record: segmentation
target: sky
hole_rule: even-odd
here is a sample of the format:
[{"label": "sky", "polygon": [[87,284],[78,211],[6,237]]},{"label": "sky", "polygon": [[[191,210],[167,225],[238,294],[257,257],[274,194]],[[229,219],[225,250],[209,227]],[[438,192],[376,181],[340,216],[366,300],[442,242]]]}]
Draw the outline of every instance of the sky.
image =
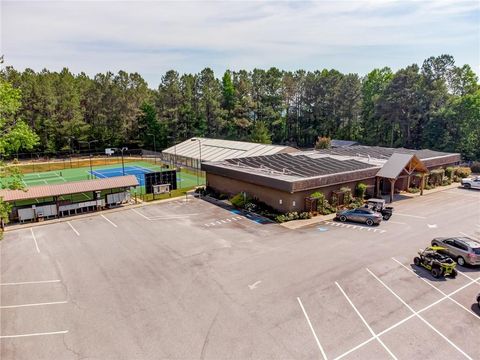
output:
[{"label": "sky", "polygon": [[197,73],[206,67],[211,67],[219,78],[226,69],[233,70],[276,67],[283,70],[317,70],[333,68],[346,73],[353,72],[363,75],[375,68],[387,66],[397,70],[413,63],[421,64],[427,57],[448,54],[454,55],[457,65],[469,64],[476,73],[480,73],[480,0],[392,1],[388,0],[332,1],[90,1],[37,1],[1,0],[0,53],[4,55],[4,65],[11,65],[20,70],[30,68],[39,71],[45,68],[56,72],[67,66],[74,73],[84,72],[92,76],[100,72],[125,70],[140,73],[153,89],[157,87],[166,71],[173,69],[181,73]]}]

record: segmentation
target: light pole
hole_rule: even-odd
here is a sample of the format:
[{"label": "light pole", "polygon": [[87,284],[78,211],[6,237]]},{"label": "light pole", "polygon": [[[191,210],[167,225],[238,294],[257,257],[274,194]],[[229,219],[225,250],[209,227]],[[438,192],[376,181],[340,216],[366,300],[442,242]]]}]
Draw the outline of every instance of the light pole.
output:
[{"label": "light pole", "polygon": [[201,153],[201,140],[196,138],[192,138],[191,141],[197,141],[199,145],[199,162],[197,168],[197,186],[200,185],[199,182],[199,173],[201,170],[201,164],[202,160]]},{"label": "light pole", "polygon": [[122,170],[123,176],[125,176],[124,161],[124,151],[128,150],[128,148],[127,147],[123,147],[120,149],[121,153],[122,165]]},{"label": "light pole", "polygon": [[94,175],[93,174],[92,161],[91,144],[99,141],[97,140],[93,140],[89,141],[81,141],[81,143],[87,143],[89,148],[89,157],[90,171],[90,175],[93,179]]},{"label": "light pole", "polygon": [[154,145],[154,160],[155,158],[154,162],[156,165],[156,154],[157,156],[156,147],[156,139],[155,134],[146,134],[153,137]]}]

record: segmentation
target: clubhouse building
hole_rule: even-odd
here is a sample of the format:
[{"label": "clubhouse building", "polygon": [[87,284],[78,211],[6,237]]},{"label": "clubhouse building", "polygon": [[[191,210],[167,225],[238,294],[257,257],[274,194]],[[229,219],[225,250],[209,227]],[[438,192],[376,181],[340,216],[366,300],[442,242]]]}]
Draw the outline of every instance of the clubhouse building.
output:
[{"label": "clubhouse building", "polygon": [[394,194],[416,185],[423,194],[424,178],[431,170],[460,164],[461,159],[460,154],[439,152],[426,149],[422,150],[413,150],[402,148],[390,148],[350,144],[330,149],[276,153],[277,154],[225,159],[221,161],[212,161],[202,162],[202,169],[206,174],[206,184],[219,193],[231,195],[244,192],[282,212],[295,211],[304,211],[306,207],[306,200],[313,192],[322,192],[328,201],[343,188],[349,187],[353,193],[358,183],[367,184],[367,193],[372,196],[389,195],[392,202]]}]

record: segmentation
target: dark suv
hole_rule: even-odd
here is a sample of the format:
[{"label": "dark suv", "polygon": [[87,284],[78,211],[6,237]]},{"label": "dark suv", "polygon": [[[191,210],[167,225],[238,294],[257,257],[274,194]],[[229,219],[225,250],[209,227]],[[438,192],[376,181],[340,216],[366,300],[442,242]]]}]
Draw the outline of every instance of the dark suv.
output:
[{"label": "dark suv", "polygon": [[480,265],[480,242],[475,240],[468,237],[440,237],[432,240],[432,246],[439,246],[446,249],[441,251],[454,259],[459,265],[464,266],[465,264],[474,265]]}]

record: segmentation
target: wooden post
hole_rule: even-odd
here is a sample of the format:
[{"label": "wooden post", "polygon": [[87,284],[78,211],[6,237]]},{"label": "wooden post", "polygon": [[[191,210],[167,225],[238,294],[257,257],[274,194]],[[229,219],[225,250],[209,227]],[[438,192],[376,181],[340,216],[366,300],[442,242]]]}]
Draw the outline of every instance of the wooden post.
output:
[{"label": "wooden post", "polygon": [[410,187],[411,181],[411,175],[409,174],[407,178],[407,191]]},{"label": "wooden post", "polygon": [[389,178],[391,187],[390,192],[390,203],[394,202],[393,201],[394,193],[394,188],[396,180],[397,179],[390,179]]},{"label": "wooden post", "polygon": [[381,179],[380,177],[376,177],[376,191],[375,196],[378,197],[380,196],[380,183]]},{"label": "wooden post", "polygon": [[421,197],[423,194],[425,183],[425,175],[426,174],[422,173],[421,180],[420,195]]}]

